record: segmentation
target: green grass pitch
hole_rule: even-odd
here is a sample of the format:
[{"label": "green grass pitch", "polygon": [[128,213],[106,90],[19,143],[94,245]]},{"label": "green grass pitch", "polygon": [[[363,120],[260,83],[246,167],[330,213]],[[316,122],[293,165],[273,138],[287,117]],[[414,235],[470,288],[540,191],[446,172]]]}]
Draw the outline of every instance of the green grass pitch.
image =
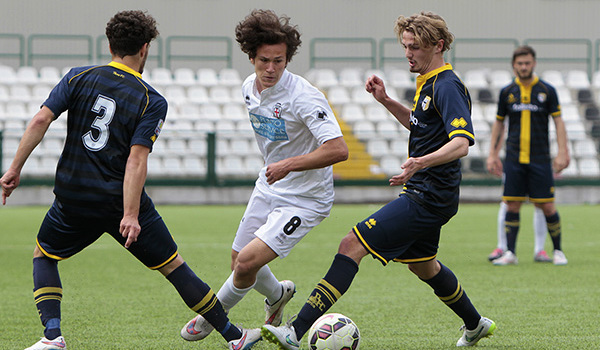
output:
[{"label": "green grass pitch", "polygon": [[[453,270],[480,313],[496,321],[498,328],[494,337],[482,340],[478,346],[483,349],[599,349],[600,281],[598,270],[600,243],[598,220],[599,206],[577,205],[559,205],[563,229],[563,246],[570,263],[566,266],[533,263],[532,206],[526,205],[521,213],[522,223],[517,249],[520,261],[518,266],[494,267],[487,260],[487,256],[495,246],[497,204],[462,204],[459,212],[443,229],[438,258]],[[69,349],[225,349],[225,343],[216,332],[200,343],[188,343],[179,337],[180,328],[194,315],[184,304],[173,287],[157,272],[148,270],[106,235],[81,253],[59,264],[64,291],[62,328]],[[359,326],[362,337],[361,349],[453,349],[460,334],[461,320],[436,298],[428,286],[420,281],[401,264],[391,264],[385,268],[376,260],[366,257],[351,288],[331,310],[351,317]],[[43,334],[33,301],[31,259],[35,236],[47,207],[11,207],[0,208],[0,254],[2,261],[0,280],[0,349],[22,349],[31,345]],[[194,271],[216,291],[229,274],[231,242],[244,208],[240,206],[159,206],[160,211],[179,246],[179,251]],[[356,222],[378,209],[380,205],[335,205],[330,216],[298,245],[286,259],[273,261],[271,268],[280,279],[291,279],[297,284],[298,292],[286,309],[286,318],[298,312],[311,290],[328,269],[340,240]],[[262,296],[253,291],[230,313],[232,323],[257,328],[264,320]],[[276,349],[271,344],[259,343],[254,349]],[[549,238],[545,248],[552,250]]]}]

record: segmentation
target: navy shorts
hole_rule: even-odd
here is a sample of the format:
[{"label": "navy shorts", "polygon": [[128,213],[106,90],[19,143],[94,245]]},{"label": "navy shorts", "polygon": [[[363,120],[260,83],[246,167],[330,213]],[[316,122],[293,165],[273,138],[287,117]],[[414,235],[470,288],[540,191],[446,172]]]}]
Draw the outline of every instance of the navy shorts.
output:
[{"label": "navy shorts", "polygon": [[[62,260],[70,257],[81,251],[94,242],[105,232],[109,234],[123,246],[127,240],[119,232],[121,218],[118,214],[99,218],[95,215],[84,215],[85,211],[80,208],[70,207],[55,200],[52,206],[47,213],[42,223],[37,236],[37,245],[45,256],[57,260]],[[150,269],[159,269],[177,257],[177,246],[164,222],[154,207],[150,205],[146,210],[141,211],[138,219],[141,229],[137,242],[132,243],[128,250],[140,261]]]},{"label": "navy shorts", "polygon": [[412,263],[428,261],[436,258],[439,243],[441,227],[449,220],[430,211],[411,199],[406,195],[402,194],[399,198],[389,203],[363,221],[359,222],[353,229],[359,240],[374,258],[381,261],[384,266],[391,260],[404,263]]},{"label": "navy shorts", "polygon": [[504,167],[504,190],[502,199],[505,201],[526,201],[528,196],[532,203],[554,202],[554,182],[552,166],[550,162],[523,164],[515,162],[505,162]]}]

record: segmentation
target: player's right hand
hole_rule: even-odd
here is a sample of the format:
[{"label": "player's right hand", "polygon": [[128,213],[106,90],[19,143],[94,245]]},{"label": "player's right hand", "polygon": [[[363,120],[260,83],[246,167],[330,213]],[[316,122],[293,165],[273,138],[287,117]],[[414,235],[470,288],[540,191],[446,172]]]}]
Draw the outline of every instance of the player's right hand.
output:
[{"label": "player's right hand", "polygon": [[141,230],[139,223],[137,218],[132,217],[128,216],[124,216],[121,221],[120,226],[120,232],[123,237],[127,239],[124,245],[125,248],[129,248],[132,243],[136,242]]},{"label": "player's right hand", "polygon": [[367,92],[371,93],[376,100],[381,103],[388,97],[386,91],[384,83],[382,79],[375,75],[373,75],[367,79],[365,86]]},{"label": "player's right hand", "polygon": [[20,182],[20,173],[9,169],[0,179],[0,184],[2,188],[2,204],[5,205],[6,203],[6,198],[8,198],[15,189],[19,186]]}]

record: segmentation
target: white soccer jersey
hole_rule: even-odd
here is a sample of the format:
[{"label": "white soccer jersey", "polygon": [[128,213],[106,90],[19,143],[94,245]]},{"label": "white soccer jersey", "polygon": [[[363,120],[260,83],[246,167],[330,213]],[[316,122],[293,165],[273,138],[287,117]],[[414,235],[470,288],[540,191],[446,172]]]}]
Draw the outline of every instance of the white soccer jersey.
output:
[{"label": "white soccer jersey", "polygon": [[[259,148],[262,153],[266,165],[288,158],[312,152],[326,141],[343,136],[338,123],[324,95],[316,88],[303,78],[285,70],[277,84],[258,93],[255,83],[256,74],[251,75],[243,82],[242,91]],[[260,171],[257,186],[282,195],[292,195],[312,197],[320,201],[332,201],[334,196],[332,166],[305,171],[291,172],[284,178],[271,185],[267,184],[265,173],[266,166]]]}]

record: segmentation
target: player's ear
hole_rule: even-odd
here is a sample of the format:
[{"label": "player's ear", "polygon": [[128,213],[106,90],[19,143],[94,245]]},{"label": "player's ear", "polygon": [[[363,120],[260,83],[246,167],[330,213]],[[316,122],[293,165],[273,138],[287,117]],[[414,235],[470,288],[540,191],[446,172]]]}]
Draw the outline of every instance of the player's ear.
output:
[{"label": "player's ear", "polygon": [[440,53],[443,52],[444,45],[444,41],[443,39],[439,39],[437,44],[436,47],[436,53]]}]

